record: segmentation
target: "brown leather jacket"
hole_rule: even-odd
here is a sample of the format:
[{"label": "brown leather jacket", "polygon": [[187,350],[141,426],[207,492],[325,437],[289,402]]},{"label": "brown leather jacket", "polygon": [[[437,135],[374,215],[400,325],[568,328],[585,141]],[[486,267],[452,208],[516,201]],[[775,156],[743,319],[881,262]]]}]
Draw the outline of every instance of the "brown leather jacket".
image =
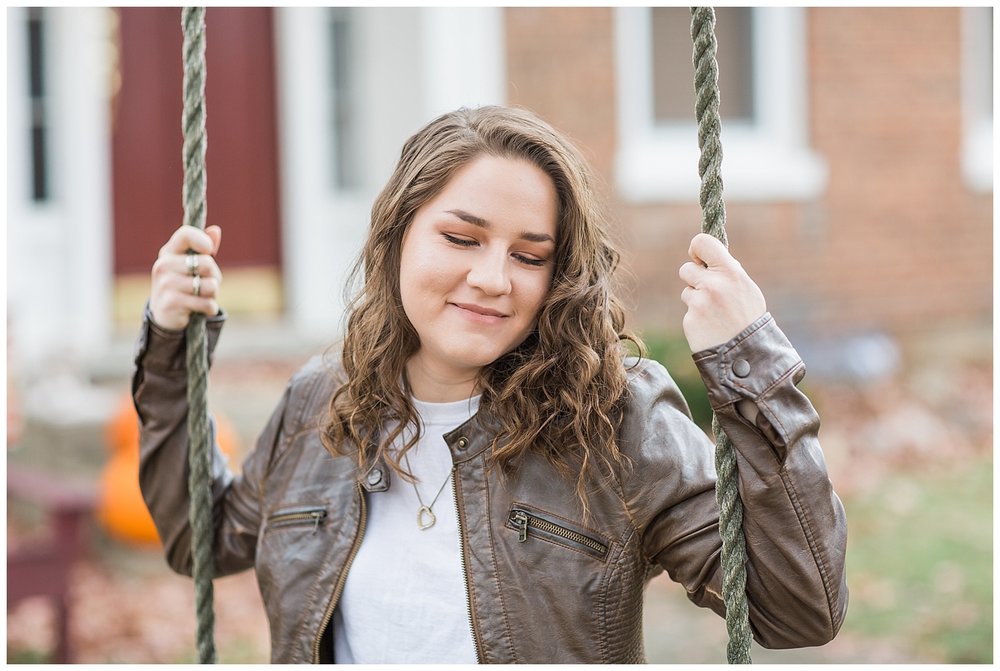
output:
[{"label": "brown leather jacket", "polygon": [[[544,459],[528,457],[514,475],[504,479],[486,467],[492,436],[486,409],[444,437],[451,449],[471,628],[480,662],[626,663],[644,661],[641,614],[645,584],[663,569],[685,588],[691,601],[722,614],[720,551],[712,444],[689,417],[687,405],[663,366],[645,359],[629,367],[630,397],[618,440],[632,465],[590,493],[591,517],[583,523],[572,483],[560,478]],[[756,641],[767,647],[819,646],[835,637],[848,606],[844,570],[846,527],[844,510],[829,481],[817,436],[819,418],[796,384],[805,370],[801,360],[768,314],[728,343],[694,356],[720,420],[737,448],[747,543],[750,617]],[[239,476],[232,476],[218,452],[215,463],[216,576],[255,567],[270,626],[272,662],[332,661],[332,618],[352,560],[364,536],[367,500],[390,487],[390,471],[381,464],[360,473],[353,458],[335,457],[322,447],[317,429],[336,383],[337,372],[316,358],[295,375]],[[191,570],[186,467],[184,335],[151,324],[148,315],[137,348],[133,393],[142,425],[140,484],[174,570],[188,574]],[[755,424],[734,408],[739,399],[750,399],[759,411]],[[209,322],[210,347],[214,347],[223,318]]]}]

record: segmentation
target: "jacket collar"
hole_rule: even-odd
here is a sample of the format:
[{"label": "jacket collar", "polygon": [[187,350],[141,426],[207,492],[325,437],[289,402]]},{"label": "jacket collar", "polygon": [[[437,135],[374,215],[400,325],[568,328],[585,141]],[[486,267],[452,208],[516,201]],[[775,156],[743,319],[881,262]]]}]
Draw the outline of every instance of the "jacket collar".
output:
[{"label": "jacket collar", "polygon": [[[465,422],[443,436],[451,452],[453,463],[457,465],[476,458],[489,448],[498,429],[498,421],[485,410],[481,410]],[[385,491],[390,487],[391,470],[381,456],[368,470],[361,474],[359,480],[362,487],[369,492]]]},{"label": "jacket collar", "polygon": [[443,436],[451,451],[453,461],[456,465],[476,458],[489,448],[498,429],[498,422],[489,412],[481,408],[478,412],[462,424]]}]

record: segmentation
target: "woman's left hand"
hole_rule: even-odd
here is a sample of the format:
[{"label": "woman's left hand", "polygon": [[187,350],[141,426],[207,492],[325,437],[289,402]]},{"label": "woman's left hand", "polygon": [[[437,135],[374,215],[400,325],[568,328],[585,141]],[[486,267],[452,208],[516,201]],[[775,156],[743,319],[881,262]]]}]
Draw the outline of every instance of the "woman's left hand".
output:
[{"label": "woman's left hand", "polygon": [[689,255],[692,261],[681,265],[679,276],[687,285],[680,295],[687,308],[682,324],[686,338],[693,353],[725,343],[743,330],[766,312],[766,303],[761,290],[723,244],[711,235],[700,233],[694,237],[689,248]]}]

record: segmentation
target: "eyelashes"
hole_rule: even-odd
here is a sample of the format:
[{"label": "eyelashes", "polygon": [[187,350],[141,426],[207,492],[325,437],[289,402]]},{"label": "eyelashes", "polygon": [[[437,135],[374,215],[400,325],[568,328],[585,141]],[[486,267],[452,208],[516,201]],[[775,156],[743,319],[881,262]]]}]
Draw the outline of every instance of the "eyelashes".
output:
[{"label": "eyelashes", "polygon": [[[478,241],[471,239],[457,237],[443,232],[442,235],[446,241],[457,246],[465,248],[469,248],[478,246]],[[511,255],[520,262],[526,265],[534,267],[543,267],[547,262],[547,260],[534,258],[517,253]]]},{"label": "eyelashes", "polygon": [[533,267],[541,267],[545,265],[547,261],[528,257],[515,253],[513,256],[519,261]]},{"label": "eyelashes", "polygon": [[442,233],[442,235],[448,242],[459,246],[466,247],[472,247],[477,245],[479,243],[477,241],[465,238],[460,238],[450,235],[446,233]]}]

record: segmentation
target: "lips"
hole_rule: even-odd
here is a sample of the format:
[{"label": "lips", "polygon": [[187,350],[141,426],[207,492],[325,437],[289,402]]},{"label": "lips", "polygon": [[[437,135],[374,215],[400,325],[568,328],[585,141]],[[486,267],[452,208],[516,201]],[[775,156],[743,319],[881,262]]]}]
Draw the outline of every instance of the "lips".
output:
[{"label": "lips", "polygon": [[475,314],[487,317],[503,318],[509,316],[496,310],[474,304],[458,303],[452,303],[457,307]]}]

